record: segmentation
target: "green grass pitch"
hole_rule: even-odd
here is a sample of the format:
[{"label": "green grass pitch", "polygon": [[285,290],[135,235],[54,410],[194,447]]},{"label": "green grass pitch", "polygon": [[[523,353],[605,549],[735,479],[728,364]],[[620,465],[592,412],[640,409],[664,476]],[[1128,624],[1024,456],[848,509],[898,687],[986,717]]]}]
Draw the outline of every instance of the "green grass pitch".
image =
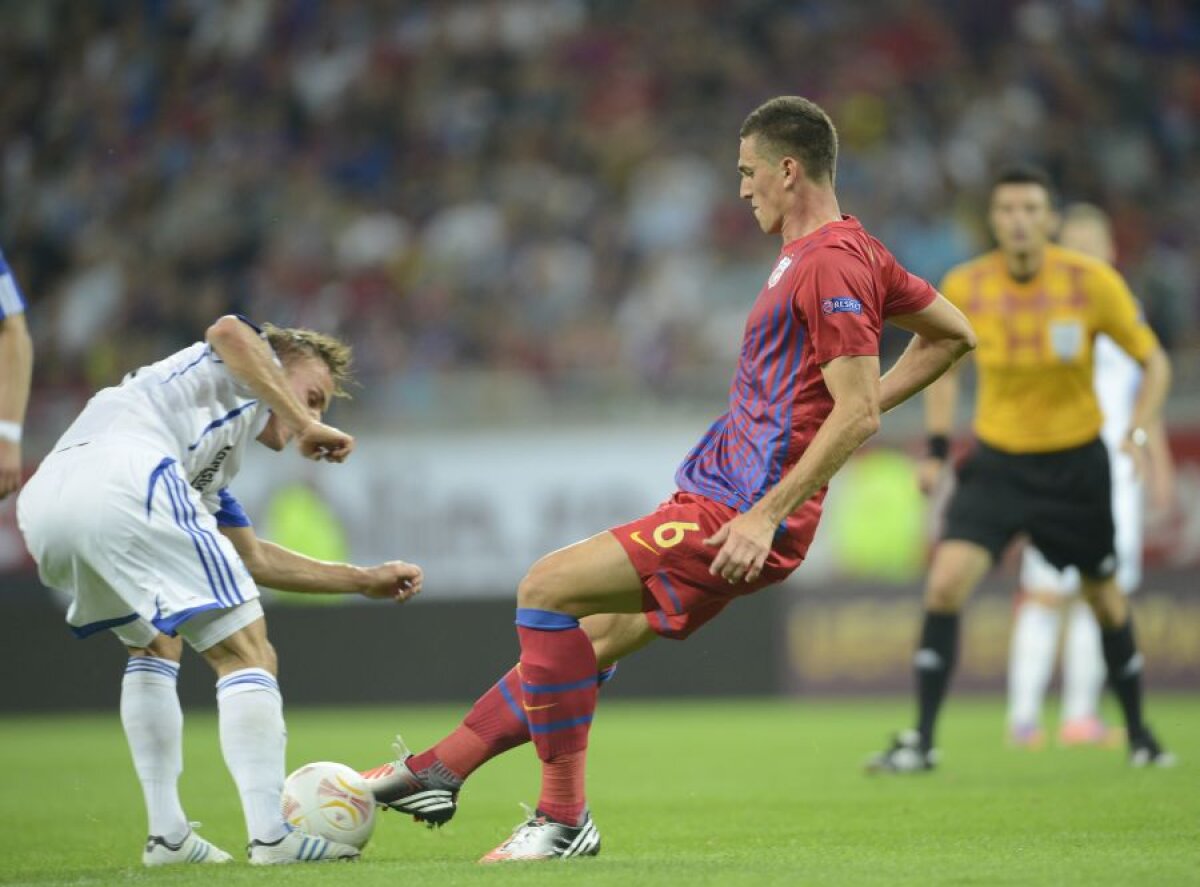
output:
[{"label": "green grass pitch", "polygon": [[[763,885],[1200,884],[1200,696],[1152,698],[1153,723],[1183,762],[1171,771],[1131,771],[1121,752],[1091,749],[1020,751],[1004,748],[1000,701],[951,698],[942,729],[943,764],[937,773],[911,777],[867,777],[860,764],[910,713],[906,700],[610,703],[601,706],[592,736],[589,798],[604,841],[599,858],[501,868],[477,866],[474,860],[498,843],[521,818],[518,801],[536,802],[537,768],[530,748],[517,749],[478,772],[463,793],[458,817],[441,831],[429,831],[396,814],[383,814],[362,862],[253,870],[241,861],[245,838],[236,794],[219,756],[215,718],[211,710],[187,712],[183,796],[190,818],[204,822],[203,834],[236,856],[228,866],[145,870],[138,863],[144,824],[141,800],[116,713],[78,717],[29,717],[0,719],[3,791],[0,795],[0,884],[309,885],[603,884]],[[329,758],[365,768],[386,759],[391,734],[401,730],[412,747],[421,748],[457,723],[459,707],[288,711],[290,765]]]}]

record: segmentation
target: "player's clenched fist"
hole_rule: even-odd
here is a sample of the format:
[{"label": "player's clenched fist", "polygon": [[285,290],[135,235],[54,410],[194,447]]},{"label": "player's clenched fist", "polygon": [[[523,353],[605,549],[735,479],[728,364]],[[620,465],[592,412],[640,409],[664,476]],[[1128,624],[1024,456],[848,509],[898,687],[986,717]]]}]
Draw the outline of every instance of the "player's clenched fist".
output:
[{"label": "player's clenched fist", "polygon": [[420,593],[423,581],[423,572],[419,566],[401,561],[392,561],[367,569],[368,585],[362,592],[366,597],[376,599],[392,599],[398,603],[402,603]]},{"label": "player's clenched fist", "polygon": [[345,461],[354,448],[355,442],[352,436],[324,423],[314,421],[305,426],[297,436],[297,447],[305,458],[339,463]]}]

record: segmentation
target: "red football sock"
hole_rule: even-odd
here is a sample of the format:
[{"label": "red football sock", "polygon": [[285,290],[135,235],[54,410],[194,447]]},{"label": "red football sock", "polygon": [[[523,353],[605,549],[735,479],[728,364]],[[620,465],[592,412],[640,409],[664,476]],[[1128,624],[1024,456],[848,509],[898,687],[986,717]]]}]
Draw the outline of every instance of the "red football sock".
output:
[{"label": "red football sock", "polygon": [[[458,778],[464,780],[487,761],[530,740],[528,724],[523,712],[518,667],[513,667],[478,700],[464,720],[453,732],[426,751],[413,755],[407,763],[414,772],[419,772],[438,762]],[[617,668],[615,663],[597,672],[597,685],[602,685],[611,679]]]},{"label": "red football sock", "polygon": [[430,749],[413,756],[409,761],[409,767],[416,773],[439,761],[462,781],[490,759],[529,740],[528,727],[520,706],[520,690],[517,666],[510,670],[476,702],[461,724],[450,734]]},{"label": "red football sock", "polygon": [[561,755],[543,764],[543,773],[541,795],[538,806],[539,811],[551,819],[571,825],[579,824],[585,805],[585,767],[586,749]]},{"label": "red football sock", "polygon": [[[575,620],[562,614],[525,609],[518,611],[518,633],[521,644],[520,672],[523,708],[528,719],[531,738],[543,763],[543,784],[538,808],[559,821],[576,824],[586,807],[584,788],[584,756],[597,696],[597,664],[591,642]],[[555,811],[552,815],[546,805]]]}]

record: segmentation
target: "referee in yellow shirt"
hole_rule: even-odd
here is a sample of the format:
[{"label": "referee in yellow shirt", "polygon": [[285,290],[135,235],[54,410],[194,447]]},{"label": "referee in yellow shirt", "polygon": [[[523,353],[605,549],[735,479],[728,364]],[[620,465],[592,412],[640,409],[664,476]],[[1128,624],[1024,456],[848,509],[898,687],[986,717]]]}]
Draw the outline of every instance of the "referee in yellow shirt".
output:
[{"label": "referee in yellow shirt", "polygon": [[[1108,455],[1100,438],[1102,415],[1092,386],[1093,339],[1104,332],[1145,369],[1124,448],[1140,466],[1149,428],[1158,418],[1170,384],[1170,364],[1120,274],[1101,261],[1049,243],[1055,220],[1048,179],[1037,170],[1012,169],[996,178],[991,194],[989,220],[998,248],[950,270],[940,289],[971,321],[978,337],[975,447],[958,469],[957,488],[947,510],[943,537],[935,549],[925,591],[923,628],[915,662],[918,709],[917,728],[897,734],[891,746],[867,762],[870,771],[913,772],[931,769],[938,758],[933,743],[935,722],[957,658],[959,612],[970,594],[1016,535],[1025,533],[1056,568],[1076,567],[1081,575],[1081,590],[1099,620],[1109,681],[1120,702],[1128,733],[1132,763],[1166,765],[1172,761],[1142,719],[1141,668],[1128,603],[1114,579],[1116,564]],[[945,466],[959,383],[950,372],[927,389],[925,398],[929,456],[921,466],[922,486],[931,490]]]}]

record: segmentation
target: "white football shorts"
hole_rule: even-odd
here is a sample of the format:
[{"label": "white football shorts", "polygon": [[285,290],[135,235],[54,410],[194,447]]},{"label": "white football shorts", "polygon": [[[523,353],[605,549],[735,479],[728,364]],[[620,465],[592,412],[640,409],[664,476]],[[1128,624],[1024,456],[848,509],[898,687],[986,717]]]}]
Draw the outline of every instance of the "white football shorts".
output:
[{"label": "white football shorts", "polygon": [[110,629],[128,646],[145,647],[157,634],[182,635],[194,649],[202,652],[263,615],[257,587],[230,541],[218,531],[216,520],[181,474],[176,461],[129,438],[104,437],[48,455],[20,494],[17,510],[19,525],[45,585],[59,590],[71,598],[66,620],[78,638]]},{"label": "white football shorts", "polygon": [[[1115,578],[1124,594],[1134,593],[1140,585],[1142,574],[1143,546],[1143,487],[1134,477],[1132,463],[1128,457],[1118,453],[1111,458],[1112,484],[1112,503],[1115,528],[1115,550],[1118,562]],[[1080,589],[1079,573],[1073,566],[1061,571],[1051,565],[1033,545],[1027,545],[1023,552],[1020,570],[1020,587],[1027,592],[1044,592],[1066,596],[1077,594]]]}]

